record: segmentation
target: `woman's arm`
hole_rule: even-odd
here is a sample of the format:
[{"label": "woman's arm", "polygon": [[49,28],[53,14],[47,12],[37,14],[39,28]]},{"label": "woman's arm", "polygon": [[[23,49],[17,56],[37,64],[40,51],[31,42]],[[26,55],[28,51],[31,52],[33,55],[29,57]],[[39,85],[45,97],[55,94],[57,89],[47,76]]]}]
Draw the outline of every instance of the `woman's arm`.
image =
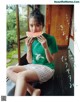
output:
[{"label": "woman's arm", "polygon": [[26,58],[28,62],[28,63],[32,63],[32,49],[29,47],[27,50],[27,54]]},{"label": "woman's arm", "polygon": [[38,37],[38,41],[42,44],[43,48],[44,48],[46,57],[49,63],[53,61],[54,59],[54,54],[52,55],[49,50],[47,42],[47,41],[42,35]]},{"label": "woman's arm", "polygon": [[33,39],[31,38],[26,38],[25,42],[27,47],[27,54],[26,58],[28,62],[28,63],[32,63],[32,45]]},{"label": "woman's arm", "polygon": [[48,47],[46,49],[45,47],[45,52],[46,58],[50,64],[51,61],[52,62],[53,62],[55,54],[51,54]]}]

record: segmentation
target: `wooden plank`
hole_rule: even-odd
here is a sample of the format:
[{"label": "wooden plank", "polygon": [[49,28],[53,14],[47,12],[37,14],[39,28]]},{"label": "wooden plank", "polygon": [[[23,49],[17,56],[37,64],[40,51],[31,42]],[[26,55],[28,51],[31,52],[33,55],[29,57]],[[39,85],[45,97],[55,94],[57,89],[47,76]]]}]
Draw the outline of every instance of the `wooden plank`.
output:
[{"label": "wooden plank", "polygon": [[51,5],[47,5],[46,8],[46,33],[48,33],[49,35],[50,31],[50,27],[51,19],[50,20],[51,16],[51,11],[50,13],[51,9]]},{"label": "wooden plank", "polygon": [[73,6],[71,5],[47,5],[46,14],[46,32],[49,33],[55,37],[58,45],[61,46],[68,46],[69,42],[69,35],[71,32],[71,27],[72,13],[73,13],[72,10]]}]

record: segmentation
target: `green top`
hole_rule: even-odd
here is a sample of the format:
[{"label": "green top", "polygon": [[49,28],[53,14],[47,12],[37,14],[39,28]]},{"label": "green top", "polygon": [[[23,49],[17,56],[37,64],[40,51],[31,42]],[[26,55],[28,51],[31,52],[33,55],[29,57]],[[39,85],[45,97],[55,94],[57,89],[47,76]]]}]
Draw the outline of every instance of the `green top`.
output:
[{"label": "green top", "polygon": [[[54,63],[54,62],[49,63],[46,58],[45,51],[43,47],[37,39],[37,37],[32,44],[32,64],[38,64],[45,65],[51,68],[52,69],[54,69],[55,68]],[[43,36],[46,38],[48,46],[48,47],[51,53],[52,54],[56,53],[58,51],[58,47],[56,43],[56,41],[54,37],[48,34],[44,33],[43,32]],[[26,49],[27,51],[27,48]]]}]

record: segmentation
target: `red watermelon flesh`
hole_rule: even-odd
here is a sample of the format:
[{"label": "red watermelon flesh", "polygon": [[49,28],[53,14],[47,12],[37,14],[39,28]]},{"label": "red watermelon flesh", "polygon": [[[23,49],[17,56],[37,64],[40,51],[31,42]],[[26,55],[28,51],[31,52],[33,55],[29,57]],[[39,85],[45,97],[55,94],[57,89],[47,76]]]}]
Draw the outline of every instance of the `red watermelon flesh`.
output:
[{"label": "red watermelon flesh", "polygon": [[42,30],[41,32],[34,32],[36,33],[30,32],[26,32],[26,35],[29,37],[37,37],[43,34]]}]

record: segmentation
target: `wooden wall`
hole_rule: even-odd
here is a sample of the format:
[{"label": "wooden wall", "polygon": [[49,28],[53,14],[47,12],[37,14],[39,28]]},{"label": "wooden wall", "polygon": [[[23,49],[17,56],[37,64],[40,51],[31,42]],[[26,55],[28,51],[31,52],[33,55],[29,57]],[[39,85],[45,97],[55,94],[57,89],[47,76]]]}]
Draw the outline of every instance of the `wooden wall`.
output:
[{"label": "wooden wall", "polygon": [[73,10],[73,5],[47,5],[46,8],[46,33],[48,33],[54,36],[56,39],[58,46],[62,46],[60,47],[64,46],[68,46],[69,44],[69,36],[71,32],[71,26]]}]

